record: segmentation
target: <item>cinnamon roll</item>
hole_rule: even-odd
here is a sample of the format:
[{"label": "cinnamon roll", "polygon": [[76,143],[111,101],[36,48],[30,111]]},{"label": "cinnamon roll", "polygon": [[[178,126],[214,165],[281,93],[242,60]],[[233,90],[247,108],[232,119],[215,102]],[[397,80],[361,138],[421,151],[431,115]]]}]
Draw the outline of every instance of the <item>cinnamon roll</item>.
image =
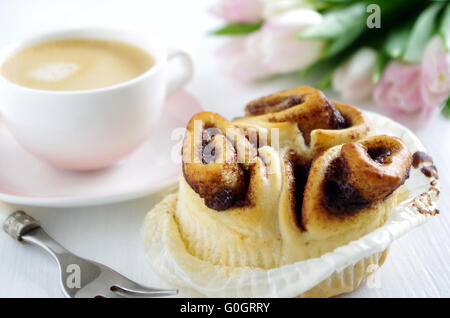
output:
[{"label": "cinnamon roll", "polygon": [[[195,115],[188,124],[182,151],[182,172],[177,193],[168,197],[161,205],[155,207],[155,213],[165,212],[173,217],[177,232],[190,256],[219,268],[249,268],[270,269],[320,256],[361,237],[384,224],[391,210],[405,197],[406,191],[403,184],[408,177],[411,164],[411,154],[400,138],[385,135],[371,136],[371,126],[362,113],[354,107],[328,100],[322,92],[308,87],[300,87],[275,93],[249,103],[246,108],[246,116],[229,122],[217,114],[206,112]],[[322,295],[330,296],[350,290],[334,286],[332,291],[323,291]],[[355,281],[359,282],[368,275],[362,271]],[[276,128],[277,137],[267,132],[267,128]],[[261,134],[269,138],[260,141]],[[252,132],[258,137],[255,142]],[[378,263],[384,260],[385,252]]]}]

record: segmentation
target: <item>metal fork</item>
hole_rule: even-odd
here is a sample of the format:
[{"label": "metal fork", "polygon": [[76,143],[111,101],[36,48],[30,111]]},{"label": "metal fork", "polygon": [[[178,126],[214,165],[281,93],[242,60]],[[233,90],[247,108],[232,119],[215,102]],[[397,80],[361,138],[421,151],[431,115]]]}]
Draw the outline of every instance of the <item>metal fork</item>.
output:
[{"label": "metal fork", "polygon": [[166,296],[177,294],[177,290],[164,290],[143,286],[134,282],[104,265],[81,258],[71,253],[54,240],[47,234],[36,220],[22,211],[16,211],[9,215],[3,223],[3,228],[5,232],[18,241],[30,243],[38,246],[44,249],[55,259],[59,266],[62,289],[66,297],[85,298],[91,297],[104,298],[148,297]]}]

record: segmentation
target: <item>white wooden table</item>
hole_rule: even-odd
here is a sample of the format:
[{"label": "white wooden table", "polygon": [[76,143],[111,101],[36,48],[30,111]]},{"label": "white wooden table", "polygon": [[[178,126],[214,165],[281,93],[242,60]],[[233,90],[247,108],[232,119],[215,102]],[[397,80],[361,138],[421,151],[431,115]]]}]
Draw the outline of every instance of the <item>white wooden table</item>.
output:
[{"label": "white wooden table", "polygon": [[[293,77],[280,79],[269,83],[247,84],[236,82],[219,73],[213,53],[223,40],[206,34],[221,22],[207,14],[207,9],[213,1],[153,0],[134,1],[88,0],[59,1],[55,0],[0,0],[0,46],[40,32],[65,27],[90,26],[95,25],[119,27],[154,33],[166,38],[168,42],[186,48],[194,58],[196,74],[187,89],[199,99],[206,109],[218,112],[229,118],[242,114],[245,103],[253,98],[279,90],[301,84],[301,79]],[[450,121],[439,118],[418,135],[432,155],[439,170],[442,189],[439,215],[393,244],[386,262],[377,275],[379,288],[361,287],[347,297],[450,297],[450,201],[446,193],[450,187]],[[154,202],[152,196],[118,204],[83,208],[57,209],[26,207],[27,211],[40,220],[46,230],[57,240],[70,250],[81,256],[101,262],[143,284],[167,287],[148,267],[143,252],[139,231],[144,216]],[[22,246],[1,232],[0,240],[0,297],[61,297],[57,269],[52,259],[37,249],[30,246]]]}]

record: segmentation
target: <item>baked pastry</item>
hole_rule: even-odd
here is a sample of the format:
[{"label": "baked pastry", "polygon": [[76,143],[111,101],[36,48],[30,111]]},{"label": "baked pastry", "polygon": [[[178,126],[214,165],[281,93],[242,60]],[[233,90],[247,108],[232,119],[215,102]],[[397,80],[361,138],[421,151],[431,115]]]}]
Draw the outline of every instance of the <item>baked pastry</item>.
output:
[{"label": "baked pastry", "polygon": [[[305,86],[277,93],[249,103],[246,108],[246,116],[229,122],[217,114],[206,112],[195,115],[188,124],[182,152],[183,166],[177,193],[170,195],[149,213],[149,218],[163,216],[170,219],[170,236],[188,253],[179,259],[184,263],[187,256],[197,265],[189,270],[202,272],[207,267],[232,272],[237,268],[268,270],[319,257],[363,236],[383,225],[394,207],[408,195],[403,184],[408,177],[411,165],[411,155],[405,144],[398,138],[385,135],[371,136],[372,129],[364,115],[354,107],[330,101],[319,91]],[[353,290],[371,273],[366,271],[367,264],[382,264],[388,250],[382,250],[366,257],[341,272],[345,277],[334,274],[302,295],[318,297],[335,295]],[[278,130],[278,141],[274,139],[271,129]]]},{"label": "baked pastry", "polygon": [[[372,132],[371,124],[366,120],[360,110],[355,107],[330,100],[319,90],[305,86],[281,91],[255,100],[247,104],[245,110],[246,116],[232,121],[235,125],[251,132],[257,132],[259,146],[267,144],[275,148],[288,148],[296,151],[301,154],[303,158],[310,160],[323,151],[335,145],[358,140],[368,135]],[[274,145],[271,136],[274,134],[279,145]],[[255,134],[247,133],[254,144]]]},{"label": "baked pastry", "polygon": [[357,239],[383,225],[392,209],[406,197],[407,191],[401,186],[409,176],[411,164],[411,155],[402,141],[395,137],[382,135],[369,137],[354,143],[348,143],[330,148],[316,158],[308,169],[303,165],[297,166],[295,158],[285,158],[284,163],[285,188],[280,198],[279,213],[280,231],[285,242],[280,265],[316,257]]},{"label": "baked pastry", "polygon": [[382,225],[386,219],[390,210],[403,198],[400,187],[408,176],[412,157],[403,143],[395,137],[383,136],[372,136],[355,143],[349,143],[332,147],[320,155],[310,164],[304,164],[297,153],[287,151],[283,158],[269,146],[263,146],[250,164],[229,168],[234,162],[220,164],[216,162],[202,165],[190,171],[191,165],[183,163],[184,176],[180,181],[175,216],[182,236],[190,253],[213,264],[224,266],[247,266],[267,269],[319,256],[364,235]]}]

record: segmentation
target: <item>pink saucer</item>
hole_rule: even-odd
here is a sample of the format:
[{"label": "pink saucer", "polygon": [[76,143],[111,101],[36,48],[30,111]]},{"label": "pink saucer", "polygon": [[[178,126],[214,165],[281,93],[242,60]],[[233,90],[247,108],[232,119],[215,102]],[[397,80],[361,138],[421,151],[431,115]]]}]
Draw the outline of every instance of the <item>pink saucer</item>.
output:
[{"label": "pink saucer", "polygon": [[180,90],[169,97],[165,106],[158,125],[149,140],[134,153],[109,168],[92,172],[74,172],[58,169],[40,161],[25,151],[13,138],[2,122],[0,122],[0,200],[16,204],[42,206],[76,206],[101,204],[122,201],[153,193],[169,185],[175,181],[180,171],[180,155],[182,139],[187,122],[193,114],[202,111],[202,107],[195,98],[184,90]]}]

